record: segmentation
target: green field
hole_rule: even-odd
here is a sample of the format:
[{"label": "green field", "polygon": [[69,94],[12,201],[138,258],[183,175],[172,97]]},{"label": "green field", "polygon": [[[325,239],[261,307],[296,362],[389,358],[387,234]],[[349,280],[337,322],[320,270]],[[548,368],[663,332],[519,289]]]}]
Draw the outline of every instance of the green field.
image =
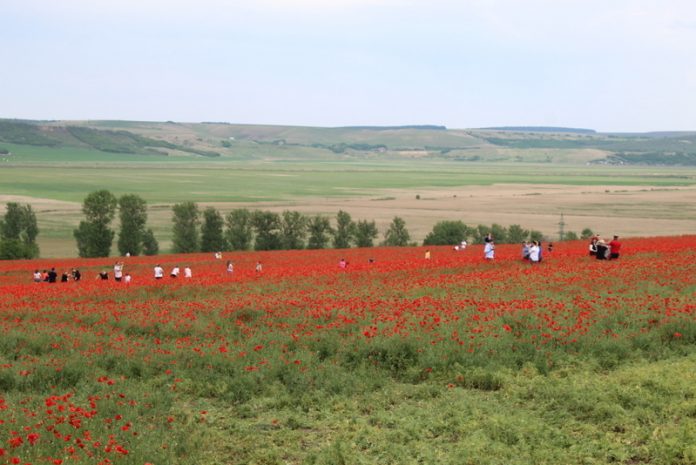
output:
[{"label": "green field", "polygon": [[[376,207],[380,199],[431,198],[477,186],[493,189],[498,185],[539,186],[604,186],[615,191],[636,186],[646,190],[675,189],[672,198],[639,199],[619,207],[618,216],[631,214],[648,222],[654,218],[689,218],[692,210],[678,189],[696,187],[696,166],[597,165],[589,162],[614,154],[606,148],[621,145],[622,150],[637,150],[643,143],[646,150],[673,150],[692,136],[686,133],[666,136],[623,136],[463,130],[446,130],[439,128],[309,128],[273,126],[96,121],[88,122],[17,123],[0,121],[0,164],[0,193],[5,201],[31,202],[36,207],[41,231],[39,239],[43,257],[75,254],[72,231],[81,219],[80,204],[88,193],[105,188],[117,195],[136,193],[148,201],[152,226],[166,249],[171,233],[171,205],[184,200],[212,204],[224,211],[241,205],[247,208],[305,208],[306,213],[333,215],[340,207],[312,207],[320,202],[340,202],[356,199],[375,200],[372,208],[357,211],[383,223],[403,210]],[[579,228],[595,224],[603,226],[599,220],[585,220],[581,218],[601,211],[616,217],[616,210],[607,199],[589,199],[582,205],[556,205],[529,214],[577,213]],[[436,219],[451,219],[461,207],[442,206],[439,218],[422,218],[416,210],[429,207],[424,203],[409,205],[400,204],[404,211],[411,210],[409,224],[416,223],[415,240],[420,240]],[[509,218],[492,208],[490,218],[478,218],[476,222],[525,223],[525,219]],[[550,231],[554,220],[530,218],[526,226]],[[692,225],[664,224],[673,233],[694,233]],[[642,231],[634,228],[634,234],[655,234],[655,228]],[[198,156],[215,152],[218,156]],[[520,202],[512,196],[509,203]]]},{"label": "green field", "polygon": [[416,189],[502,184],[556,184],[586,186],[647,186],[660,187],[696,185],[696,169],[644,167],[564,166],[437,162],[416,160],[410,161],[371,162],[357,161],[310,162],[202,160],[102,160],[110,155],[77,154],[58,163],[42,160],[40,155],[24,158],[20,155],[0,168],[0,182],[3,186],[3,193],[78,202],[88,193],[97,189],[107,189],[118,195],[135,192],[150,202],[175,202],[187,200],[202,202],[250,202],[268,200],[288,200],[305,197],[350,196],[374,196],[386,189]]}]

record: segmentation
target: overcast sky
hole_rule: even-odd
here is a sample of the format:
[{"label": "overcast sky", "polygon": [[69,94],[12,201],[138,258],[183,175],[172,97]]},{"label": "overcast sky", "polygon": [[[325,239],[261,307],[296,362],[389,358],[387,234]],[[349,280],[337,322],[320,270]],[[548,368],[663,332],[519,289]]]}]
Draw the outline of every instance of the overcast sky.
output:
[{"label": "overcast sky", "polygon": [[39,119],[114,119],[194,122],[203,121],[324,126],[365,125],[440,124],[453,128],[517,125],[571,126],[610,131],[696,130],[696,3],[692,0],[293,0],[1,0],[0,5],[0,117]]}]

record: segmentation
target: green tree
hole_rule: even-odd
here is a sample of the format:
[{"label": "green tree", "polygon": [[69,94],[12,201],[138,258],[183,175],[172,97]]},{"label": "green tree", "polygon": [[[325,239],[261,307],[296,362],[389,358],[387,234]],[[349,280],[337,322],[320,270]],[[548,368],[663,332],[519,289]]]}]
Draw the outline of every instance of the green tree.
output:
[{"label": "green tree", "polygon": [[284,211],[281,216],[281,226],[280,231],[281,247],[286,250],[293,249],[303,249],[305,245],[305,241],[307,234],[307,217],[297,211]]},{"label": "green tree", "polygon": [[120,254],[125,255],[129,253],[132,255],[141,255],[143,246],[143,237],[147,220],[147,205],[145,200],[136,194],[122,195],[118,200],[119,208],[119,216],[121,228],[119,234],[117,245]]},{"label": "green tree", "polygon": [[23,229],[24,229],[24,215],[22,207],[17,202],[8,202],[6,206],[6,212],[2,221],[1,236],[3,240],[13,240],[11,239],[19,240]]},{"label": "green tree", "polygon": [[581,236],[579,236],[583,239],[589,239],[594,236],[594,232],[589,228],[584,228],[581,233]]},{"label": "green tree", "polygon": [[35,258],[39,256],[39,248],[36,239],[39,233],[39,230],[36,216],[31,206],[27,204],[23,209],[23,214],[24,220],[23,231],[20,235],[25,247],[26,253],[26,258]]},{"label": "green tree", "polygon": [[37,257],[39,253],[39,249],[36,240],[39,231],[37,223],[36,217],[30,205],[26,205],[22,206],[14,202],[9,202],[6,206],[6,213],[0,223],[0,259],[29,259]]},{"label": "green tree", "polygon": [[531,241],[540,241],[540,243],[543,239],[543,233],[542,233],[539,231],[535,230],[531,230],[530,232],[530,236],[529,237]]},{"label": "green tree", "polygon": [[26,258],[30,258],[25,256],[26,251],[24,246],[20,240],[16,239],[5,239],[0,241],[0,260],[16,260]]},{"label": "green tree", "polygon": [[78,250],[80,257],[86,258],[91,257],[104,257],[109,256],[115,233],[109,226],[115,215],[118,202],[115,196],[107,190],[100,190],[91,193],[84,199],[82,210],[85,216],[85,220],[80,222],[78,228],[73,233],[77,243]]},{"label": "green tree", "polygon": [[410,235],[406,227],[405,221],[399,217],[394,217],[388,229],[385,234],[385,238],[384,245],[389,246],[407,246],[410,239]]},{"label": "green tree", "polygon": [[440,221],[434,225],[433,230],[428,234],[424,240],[423,245],[454,245],[460,243],[467,238],[468,227],[461,221]]},{"label": "green tree", "polygon": [[198,252],[200,249],[200,244],[198,226],[200,222],[199,217],[199,210],[197,204],[191,201],[187,201],[173,206],[173,230],[172,249],[174,253],[187,253]]},{"label": "green tree", "polygon": [[309,236],[307,246],[308,249],[322,249],[328,246],[332,232],[329,218],[321,216],[314,216],[309,219],[307,227],[308,228]]},{"label": "green tree", "polygon": [[224,221],[222,216],[218,210],[213,207],[207,207],[203,213],[203,223],[201,229],[201,252],[214,252],[226,250],[227,248],[226,242],[223,231]]},{"label": "green tree", "polygon": [[256,236],[254,248],[257,250],[279,250],[281,247],[280,231],[281,227],[280,216],[276,213],[268,211],[254,211],[251,220]]},{"label": "green tree", "polygon": [[490,230],[494,240],[497,243],[506,243],[510,242],[508,239],[508,229],[498,224],[493,223]]},{"label": "green tree", "polygon": [[147,229],[143,234],[142,239],[143,253],[148,256],[153,256],[159,254],[159,246],[158,242],[155,237],[152,229]]},{"label": "green tree", "polygon": [[334,231],[334,248],[340,249],[343,248],[349,248],[354,240],[355,234],[355,223],[353,222],[350,214],[342,210],[337,213],[336,222],[336,227]]},{"label": "green tree", "polygon": [[247,250],[251,247],[253,239],[252,213],[246,209],[234,209],[226,217],[226,238],[228,246],[232,250]]},{"label": "green tree", "polygon": [[[474,242],[479,243],[483,243],[486,236],[491,232],[491,228],[485,225],[480,224],[472,231],[474,238]],[[498,239],[494,237],[494,240]]]},{"label": "green tree", "polygon": [[355,226],[355,241],[357,247],[374,247],[374,241],[378,236],[378,230],[375,221],[362,220],[357,222]]},{"label": "green tree", "polygon": [[519,224],[514,224],[509,227],[507,233],[507,238],[509,243],[520,243],[527,240],[529,236],[529,231],[522,228]]},{"label": "green tree", "polygon": [[567,231],[569,232],[565,232],[564,235],[563,240],[565,241],[569,241],[578,240],[578,236],[575,232],[571,231]]}]

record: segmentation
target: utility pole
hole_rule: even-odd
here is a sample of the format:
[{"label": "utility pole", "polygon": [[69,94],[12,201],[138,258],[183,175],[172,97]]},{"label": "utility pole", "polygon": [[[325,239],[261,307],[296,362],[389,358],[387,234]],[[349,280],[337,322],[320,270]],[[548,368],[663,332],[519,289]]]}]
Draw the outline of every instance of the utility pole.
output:
[{"label": "utility pole", "polygon": [[563,241],[565,236],[565,230],[564,232],[565,226],[564,216],[562,212],[561,214],[560,221],[558,224],[559,228],[559,241]]}]

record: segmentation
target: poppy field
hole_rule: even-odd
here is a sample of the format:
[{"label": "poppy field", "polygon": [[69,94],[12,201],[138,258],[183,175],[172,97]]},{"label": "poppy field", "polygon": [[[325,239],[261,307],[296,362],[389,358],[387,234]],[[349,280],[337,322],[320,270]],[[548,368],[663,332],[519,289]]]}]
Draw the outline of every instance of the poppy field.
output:
[{"label": "poppy field", "polygon": [[[454,464],[571,463],[696,464],[696,236],[625,240],[620,259],[605,262],[588,257],[584,241],[558,243],[537,266],[521,260],[519,245],[497,245],[495,261],[484,261],[481,244],[457,252],[449,247],[431,247],[427,261],[424,247],[225,253],[221,261],[207,254],[121,258],[133,280],[128,284],[112,280],[113,258],[0,262],[0,464],[289,464],[450,463]],[[58,274],[78,267],[83,275],[79,282],[33,283],[32,271],[55,267]],[[173,266],[191,267],[193,278],[167,276]],[[155,281],[152,267],[162,264],[166,277]],[[95,279],[102,270],[109,271],[109,281]],[[226,272],[226,260],[234,261],[234,273]]]}]

